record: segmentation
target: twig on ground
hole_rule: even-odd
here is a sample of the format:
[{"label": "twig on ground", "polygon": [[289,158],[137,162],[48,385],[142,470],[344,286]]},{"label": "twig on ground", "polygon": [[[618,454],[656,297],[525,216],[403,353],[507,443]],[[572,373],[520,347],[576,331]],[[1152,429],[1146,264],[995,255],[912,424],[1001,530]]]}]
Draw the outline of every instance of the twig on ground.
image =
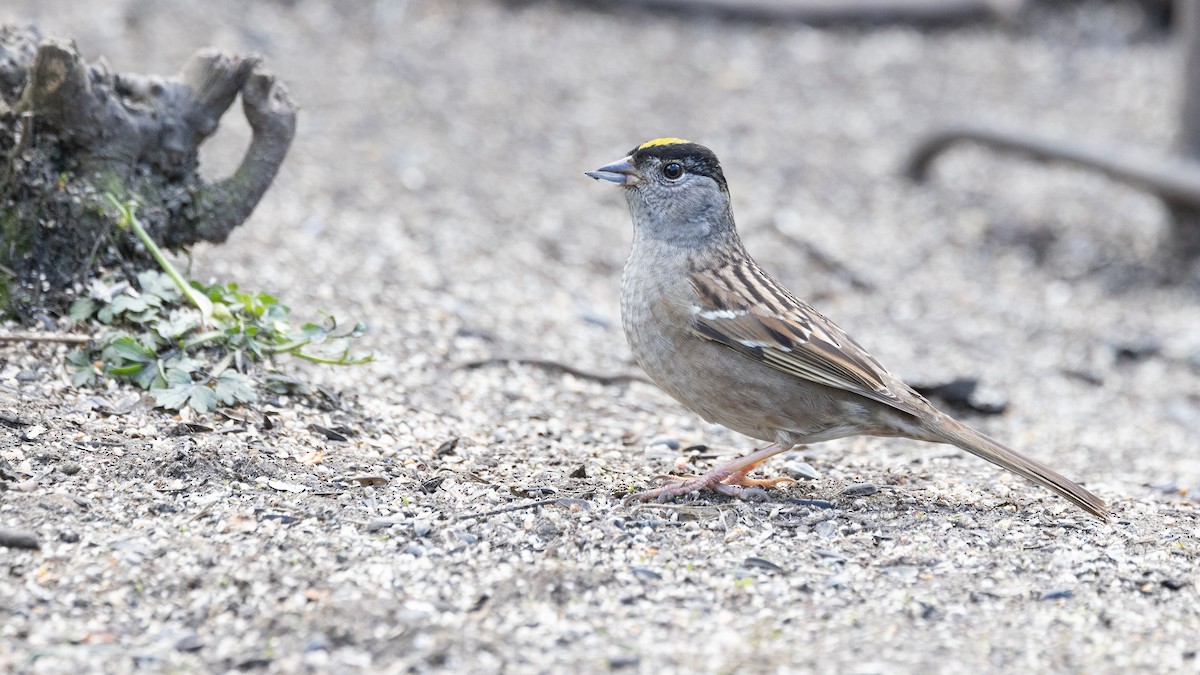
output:
[{"label": "twig on ground", "polygon": [[855,290],[866,291],[876,290],[874,284],[864,279],[858,275],[846,265],[810,242],[798,238],[786,232],[775,223],[770,221],[766,228],[804,253],[809,259],[831,275],[845,279]]},{"label": "twig on ground", "polygon": [[91,336],[63,333],[21,332],[0,333],[0,343],[21,342],[50,343],[77,344],[86,344],[93,340]]},{"label": "twig on ground", "polygon": [[512,505],[488,511],[461,516],[455,520],[482,519],[496,515],[548,505],[557,505],[590,504],[584,500],[569,498],[552,498]]},{"label": "twig on ground", "polygon": [[213,509],[217,502],[215,499],[214,501],[210,502],[198,512],[189,518],[186,522],[190,524],[196,521],[207,514]]},{"label": "twig on ground", "polygon": [[598,374],[585,371],[554,361],[541,359],[496,357],[466,363],[459,366],[460,369],[469,370],[498,365],[513,363],[535,367],[550,371],[568,374],[583,379],[594,381],[604,385],[621,384],[633,382],[652,384],[647,378],[634,374],[618,374],[612,375]]}]

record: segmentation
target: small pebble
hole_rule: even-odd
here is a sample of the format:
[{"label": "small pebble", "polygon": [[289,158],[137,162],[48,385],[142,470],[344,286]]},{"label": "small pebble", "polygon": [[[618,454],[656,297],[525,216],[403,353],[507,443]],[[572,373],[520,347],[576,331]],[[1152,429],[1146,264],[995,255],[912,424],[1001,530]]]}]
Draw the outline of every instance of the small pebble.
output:
[{"label": "small pebble", "polygon": [[653,580],[655,581],[662,580],[661,574],[653,570],[642,567],[634,567],[630,569],[634,576],[640,579],[647,580]]},{"label": "small pebble", "polygon": [[826,579],[825,586],[831,588],[838,588],[846,585],[847,581],[847,577],[843,574],[837,574]]},{"label": "small pebble", "polygon": [[263,521],[276,521],[283,525],[288,525],[293,524],[299,521],[299,518],[290,515],[282,514],[267,514],[261,517]]},{"label": "small pebble", "polygon": [[826,538],[832,538],[838,535],[839,526],[836,520],[826,520],[816,525],[814,529],[817,534]]},{"label": "small pebble", "polygon": [[39,424],[28,427],[21,435],[22,440],[29,441],[35,440],[48,430],[45,426]]},{"label": "small pebble", "polygon": [[786,570],[780,566],[769,560],[758,557],[747,557],[742,563],[743,568],[754,568],[763,569],[775,573],[786,574]]},{"label": "small pebble", "polygon": [[893,578],[912,581],[917,578],[920,570],[916,567],[908,565],[896,565],[894,566],[880,568],[880,572],[885,575]]},{"label": "small pebble", "polygon": [[815,549],[814,552],[818,557],[835,562],[845,562],[846,557],[836,551],[828,549]]},{"label": "small pebble", "polygon": [[834,503],[826,500],[815,499],[789,498],[787,501],[794,504],[815,508],[824,509],[832,509],[835,505]]},{"label": "small pebble", "polygon": [[784,464],[784,470],[793,477],[810,479],[811,480],[816,480],[821,478],[821,474],[813,467],[809,463],[800,461],[790,461]]},{"label": "small pebble", "polygon": [[8,528],[0,528],[0,547],[27,549],[35,550],[40,548],[37,536],[33,531],[20,529]]},{"label": "small pebble", "polygon": [[616,670],[630,668],[635,668],[640,665],[640,657],[635,655],[622,655],[620,656],[609,658],[609,668],[612,670]]},{"label": "small pebble", "polygon": [[842,492],[842,496],[853,497],[857,497],[873,495],[879,491],[878,487],[872,484],[865,483],[851,486]]},{"label": "small pebble", "polygon": [[310,636],[304,648],[304,652],[323,651],[329,651],[330,647],[330,641],[327,635],[323,633],[317,633]]},{"label": "small pebble", "polygon": [[275,490],[292,493],[301,493],[309,489],[307,486],[300,484],[283,481],[279,480],[271,479],[266,482],[267,486]]},{"label": "small pebble", "polygon": [[81,465],[72,461],[66,461],[59,465],[58,470],[62,473],[69,476],[77,474],[81,471]]},{"label": "small pebble", "polygon": [[190,632],[177,640],[174,645],[174,650],[182,652],[196,652],[203,648],[203,643],[195,632]]},{"label": "small pebble", "polygon": [[386,485],[388,481],[387,477],[380,475],[347,475],[335,479],[336,482],[349,483],[361,486],[379,486]]}]

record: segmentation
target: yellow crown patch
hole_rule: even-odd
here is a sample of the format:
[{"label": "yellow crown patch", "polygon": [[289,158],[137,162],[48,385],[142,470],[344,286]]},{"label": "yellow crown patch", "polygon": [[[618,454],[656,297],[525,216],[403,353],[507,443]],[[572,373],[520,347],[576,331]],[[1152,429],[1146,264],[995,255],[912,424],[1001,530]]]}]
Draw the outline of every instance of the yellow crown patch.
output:
[{"label": "yellow crown patch", "polygon": [[640,150],[652,147],[659,146],[690,143],[690,141],[678,138],[665,137],[647,141],[638,146],[637,150]]}]

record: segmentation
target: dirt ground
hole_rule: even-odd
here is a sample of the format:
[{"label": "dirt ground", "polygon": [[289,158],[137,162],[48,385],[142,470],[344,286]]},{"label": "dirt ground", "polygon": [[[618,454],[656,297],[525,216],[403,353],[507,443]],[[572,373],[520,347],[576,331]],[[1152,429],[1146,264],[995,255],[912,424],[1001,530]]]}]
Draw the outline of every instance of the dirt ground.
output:
[{"label": "dirt ground", "polygon": [[[1197,562],[1200,527],[1200,285],[1149,282],[1168,219],[1156,199],[1088,173],[963,146],[942,158],[927,185],[909,184],[896,171],[916,137],[939,122],[974,119],[1094,142],[1167,151],[1177,124],[1179,62],[1165,34],[1145,25],[1135,2],[1053,2],[1014,23],[937,29],[771,26],[638,13],[613,14],[555,2],[102,1],[17,0],[0,7],[0,21],[33,22],[121,72],[172,73],[200,46],[263,54],[302,106],[297,142],[272,191],[226,245],[196,250],[192,275],[275,292],[301,316],[323,308],[368,323],[375,364],[341,370],[287,363],[288,370],[323,385],[319,397],[269,400],[250,412],[186,419],[151,410],[131,390],[72,391],[62,371],[64,348],[3,345],[0,358],[0,526],[33,531],[41,549],[0,548],[0,670],[22,672],[297,672],[1072,672],[1195,671],[1200,640]],[[861,437],[796,449],[766,467],[802,480],[752,504],[711,496],[672,505],[623,506],[618,496],[664,472],[701,469],[753,447],[753,441],[704,423],[647,383],[602,381],[510,363],[464,368],[486,358],[547,359],[606,376],[637,374],[620,330],[617,287],[631,228],[618,190],[582,176],[643,140],[670,134],[705,143],[723,159],[744,240],[759,262],[912,383],[979,378],[981,401],[1007,404],[1006,414],[965,419],[1086,484],[1115,507],[1115,521],[1101,525],[1048,493],[948,447]],[[204,158],[214,177],[234,167],[249,132],[232,114]]]}]

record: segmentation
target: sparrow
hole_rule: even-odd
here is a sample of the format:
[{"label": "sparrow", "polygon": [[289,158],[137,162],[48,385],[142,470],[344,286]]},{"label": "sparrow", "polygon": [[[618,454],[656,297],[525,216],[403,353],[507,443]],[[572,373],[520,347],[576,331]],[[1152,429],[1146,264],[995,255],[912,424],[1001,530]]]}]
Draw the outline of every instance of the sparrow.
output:
[{"label": "sparrow", "polygon": [[1022,455],[944,413],[886,369],[842,329],[768,275],[747,252],[736,231],[729,189],[718,159],[710,149],[679,138],[659,138],[642,143],[623,158],[585,174],[623,187],[635,234],[621,284],[621,315],[625,337],[638,364],[658,386],[702,418],[769,444],[699,476],[671,477],[667,485],[631,495],[632,500],[665,501],[705,489],[732,496],[746,496],[746,488],[771,487],[792,479],[754,479],[747,475],[770,457],[796,446],[858,435],[902,437],[955,446],[1051,490],[1092,515],[1107,521],[1110,509],[1100,498],[1038,461]]}]

